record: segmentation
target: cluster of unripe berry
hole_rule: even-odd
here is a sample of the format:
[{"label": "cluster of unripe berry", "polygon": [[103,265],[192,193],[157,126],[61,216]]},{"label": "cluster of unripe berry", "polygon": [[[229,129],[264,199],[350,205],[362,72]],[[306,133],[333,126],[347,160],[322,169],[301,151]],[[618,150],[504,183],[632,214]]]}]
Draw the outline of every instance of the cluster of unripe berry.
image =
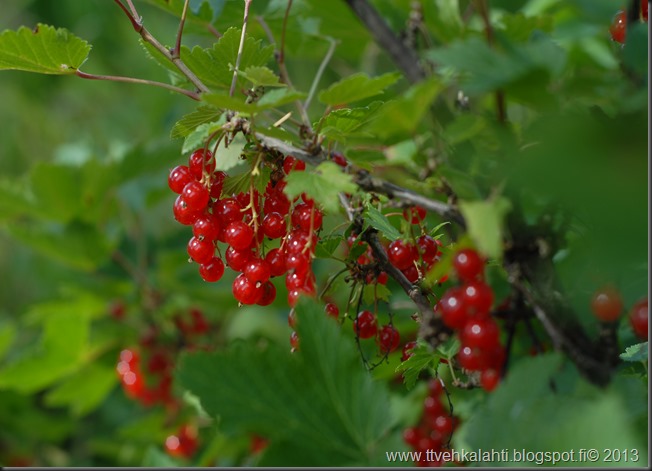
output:
[{"label": "cluster of unripe berry", "polygon": [[483,281],[485,262],[475,249],[466,248],[456,251],[453,260],[453,268],[461,284],[448,289],[433,309],[440,314],[444,324],[458,333],[461,344],[457,356],[458,365],[468,371],[480,372],[480,384],[487,391],[493,390],[498,384],[506,354],[500,340],[500,328],[490,314],[494,298],[493,289]]},{"label": "cluster of unripe berry", "polygon": [[[123,389],[128,397],[147,407],[159,404],[164,406],[169,414],[175,414],[181,407],[181,401],[172,394],[172,372],[174,368],[174,361],[181,347],[188,349],[208,348],[207,344],[202,343],[203,337],[211,329],[201,310],[193,308],[183,315],[178,314],[173,318],[177,331],[174,338],[164,338],[156,327],[152,327],[140,338],[138,346],[124,349],[120,352],[116,368]],[[197,430],[193,424],[182,423],[176,433],[166,438],[165,447],[168,453],[173,456],[190,458],[195,452],[198,446]]]},{"label": "cluster of unripe berry", "polygon": [[[412,427],[406,428],[403,433],[403,440],[416,452],[421,452],[421,460],[416,463],[418,467],[439,467],[445,465],[443,461],[428,460],[427,450],[436,452],[448,447],[453,432],[459,425],[459,420],[444,403],[444,390],[440,379],[431,379],[428,384],[428,394],[424,400],[422,416],[418,424]],[[431,452],[429,456],[436,456]]]},{"label": "cluster of unripe berry", "polygon": [[[182,224],[192,226],[193,236],[188,243],[188,254],[191,260],[199,264],[200,275],[207,282],[217,282],[223,277],[226,264],[238,274],[233,282],[232,288],[235,299],[242,304],[270,305],[276,298],[276,288],[269,278],[285,275],[285,283],[288,290],[288,304],[293,307],[301,294],[315,296],[315,282],[311,266],[324,214],[305,194],[291,202],[283,191],[286,183],[283,177],[293,171],[305,171],[305,163],[289,156],[269,164],[277,167],[262,196],[252,185],[249,191],[231,195],[223,195],[223,186],[228,174],[215,170],[215,161],[211,151],[200,149],[191,154],[188,165],[176,166],[169,174],[168,185],[178,195],[173,208],[175,218]],[[273,248],[265,247],[264,239],[280,242]],[[217,242],[223,242],[226,246],[221,252]]]},{"label": "cluster of unripe berry", "polygon": [[[612,40],[621,44],[625,44],[627,24],[627,13],[623,10],[619,10],[614,17],[609,30]],[[648,21],[648,6],[649,8],[648,0],[642,0],[640,10],[640,19],[647,23]]]}]

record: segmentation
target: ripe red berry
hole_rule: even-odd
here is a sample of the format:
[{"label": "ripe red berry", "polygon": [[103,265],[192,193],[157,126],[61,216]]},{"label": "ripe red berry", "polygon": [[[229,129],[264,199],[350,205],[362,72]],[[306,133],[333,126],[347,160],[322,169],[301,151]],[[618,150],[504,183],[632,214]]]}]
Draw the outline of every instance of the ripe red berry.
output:
[{"label": "ripe red berry", "polygon": [[642,0],[641,3],[641,18],[642,18],[644,22],[648,22],[648,9],[649,5],[648,0]]},{"label": "ripe red berry", "polygon": [[444,409],[439,397],[430,395],[424,399],[424,412],[428,417],[435,418],[443,414],[444,413]]},{"label": "ripe red berry", "polygon": [[347,167],[348,163],[346,157],[345,159],[344,155],[338,152],[332,152],[331,154],[331,158],[334,163],[341,167]]},{"label": "ripe red berry", "polygon": [[460,249],[455,255],[453,259],[453,266],[459,279],[463,281],[472,281],[483,275],[484,266],[484,262],[478,253],[472,249]]},{"label": "ripe red berry", "polygon": [[359,312],[353,323],[353,327],[354,331],[360,338],[365,339],[370,338],[376,335],[377,331],[377,320],[375,315],[371,312],[367,310]]},{"label": "ripe red berry", "polygon": [[288,174],[292,171],[304,171],[306,167],[305,162],[299,160],[289,155],[285,157],[283,164],[284,173]]},{"label": "ripe red berry", "polygon": [[228,266],[233,270],[237,272],[243,272],[249,260],[253,255],[250,249],[246,249],[241,251],[229,246],[225,252],[225,260]]},{"label": "ripe red berry", "polygon": [[204,170],[209,174],[213,173],[216,165],[211,151],[202,149],[198,149],[191,154],[189,158],[189,168],[194,177],[198,180],[202,178]]},{"label": "ripe red berry", "polygon": [[221,226],[221,222],[218,217],[210,213],[206,213],[198,217],[196,221],[193,224],[193,235],[196,237],[212,241],[216,240],[220,234]]},{"label": "ripe red berry", "polygon": [[188,206],[192,208],[194,211],[199,212],[203,211],[206,207],[209,201],[210,197],[208,189],[204,185],[197,181],[190,181],[183,189],[181,195]]},{"label": "ripe red berry", "polygon": [[190,171],[188,167],[183,165],[179,165],[171,170],[168,177],[168,184],[171,190],[176,193],[180,194],[185,186],[187,184],[194,180],[194,178]]},{"label": "ripe red berry", "polygon": [[224,273],[225,267],[223,261],[218,257],[214,256],[209,262],[200,265],[199,270],[200,275],[202,279],[208,282],[215,282],[219,281],[222,277]]},{"label": "ripe red berry", "polygon": [[427,265],[434,263],[436,258],[439,253],[438,246],[435,240],[430,236],[426,234],[421,236],[417,239],[417,248],[420,255],[423,261]]},{"label": "ripe red berry", "polygon": [[647,340],[649,335],[648,328],[648,320],[649,316],[648,305],[648,299],[646,298],[637,302],[630,311],[629,316],[630,324],[636,336],[643,340]]},{"label": "ripe red berry", "polygon": [[337,305],[333,303],[327,303],[325,306],[324,310],[327,315],[336,319],[339,317],[339,309]]},{"label": "ripe red berry", "polygon": [[186,424],[181,427],[176,433],[167,437],[165,443],[165,447],[168,454],[175,457],[191,458],[198,448],[198,443],[197,432],[195,428]]},{"label": "ripe red berry", "polygon": [[321,228],[323,220],[322,212],[317,208],[306,203],[302,203],[295,206],[291,216],[291,222],[294,227],[298,227],[307,232],[316,231]]},{"label": "ripe red berry", "polygon": [[454,425],[453,418],[449,415],[439,415],[432,420],[431,424],[434,430],[438,431],[442,436],[447,438],[452,433]]},{"label": "ripe red berry", "polygon": [[283,247],[285,248],[286,253],[298,253],[302,252],[311,239],[309,235],[304,231],[300,229],[295,229],[288,234],[284,241]]},{"label": "ripe red berry", "polygon": [[196,237],[192,237],[188,242],[187,251],[189,256],[196,262],[200,264],[208,263],[212,260],[215,251],[215,247],[212,241],[206,240],[201,239]]},{"label": "ripe red berry", "polygon": [[288,315],[288,324],[290,328],[294,330],[296,327],[296,311],[293,309],[291,309]]},{"label": "ripe red berry", "polygon": [[286,234],[286,223],[285,219],[281,214],[276,212],[273,212],[266,215],[263,220],[262,227],[263,232],[265,236],[271,239],[276,239],[282,237]]},{"label": "ripe red berry", "polygon": [[453,287],[448,289],[434,309],[437,310],[441,313],[442,319],[445,325],[453,329],[461,329],[469,317],[467,307],[463,299],[463,290],[459,287]]},{"label": "ripe red berry", "polygon": [[254,283],[264,283],[268,281],[271,275],[271,269],[268,263],[264,259],[256,258],[250,258],[245,267],[243,272],[248,279]]},{"label": "ripe red berry", "polygon": [[265,259],[268,263],[270,267],[270,272],[272,277],[280,276],[286,273],[287,269],[286,265],[285,256],[281,250],[276,248],[269,251],[266,256]]},{"label": "ripe red berry", "polygon": [[485,391],[490,392],[494,390],[498,385],[500,381],[500,376],[496,370],[492,369],[486,369],[481,373],[480,382],[481,386]]},{"label": "ripe red berry", "polygon": [[471,371],[481,371],[485,369],[486,363],[484,356],[483,351],[478,348],[471,347],[467,345],[462,344],[457,355],[458,362],[461,367]]},{"label": "ripe red berry", "polygon": [[409,208],[405,208],[403,211],[403,215],[404,219],[412,224],[418,224],[425,219],[426,215],[426,210],[420,206],[414,206]]},{"label": "ripe red berry", "polygon": [[257,304],[262,306],[266,306],[270,304],[275,300],[276,296],[276,288],[271,281],[266,281],[262,286],[262,294],[260,299]]},{"label": "ripe red berry", "polygon": [[176,199],[174,204],[173,209],[174,218],[180,223],[184,225],[191,225],[194,223],[201,213],[188,206],[183,197],[180,194]]},{"label": "ripe red berry", "polygon": [[399,333],[396,328],[391,325],[384,325],[378,333],[378,343],[382,354],[387,354],[392,352],[396,350],[400,343],[400,337]]},{"label": "ripe red berry", "polygon": [[412,341],[408,342],[403,346],[402,353],[401,361],[407,361],[413,354],[413,350],[416,346],[416,341]]},{"label": "ripe red berry", "polygon": [[235,298],[239,303],[246,305],[252,305],[258,303],[262,296],[263,292],[262,286],[256,286],[256,284],[250,281],[245,275],[241,273],[234,279],[232,287],[232,291]]},{"label": "ripe red berry", "polygon": [[492,289],[485,283],[481,281],[470,281],[462,286],[462,302],[466,307],[468,315],[476,317],[484,317],[488,315],[492,306],[494,297]]},{"label": "ripe red berry", "polygon": [[388,256],[390,263],[400,270],[404,270],[414,263],[418,257],[417,249],[412,245],[401,240],[396,240],[391,242],[388,248]]},{"label": "ripe red berry", "polygon": [[499,329],[498,326],[492,318],[484,318],[482,319],[472,319],[466,322],[460,334],[460,339],[463,344],[473,348],[476,347],[482,349],[491,349],[500,343]]},{"label": "ripe red berry", "polygon": [[228,224],[225,229],[224,236],[225,242],[236,250],[244,250],[250,247],[253,241],[254,235],[253,229],[245,223],[241,221],[233,221]]},{"label": "ripe red berry", "polygon": [[220,200],[217,200],[213,206],[213,211],[216,216],[218,216],[225,225],[233,221],[241,221],[243,218],[242,206],[233,198],[225,198]]},{"label": "ripe red berry", "polygon": [[222,171],[218,171],[213,174],[210,181],[210,196],[215,199],[220,199],[224,183],[224,181],[228,175]]},{"label": "ripe red berry", "polygon": [[405,443],[415,448],[423,437],[422,431],[417,427],[409,427],[404,430],[403,435],[403,439]]},{"label": "ripe red berry", "polygon": [[621,296],[615,288],[611,286],[606,286],[596,291],[593,296],[591,302],[591,308],[595,316],[600,320],[604,322],[615,322],[620,316],[623,309],[623,302]]},{"label": "ripe red berry", "polygon": [[627,17],[625,11],[622,10],[617,12],[613,19],[612,23],[609,30],[612,40],[622,44],[625,44],[626,28]]}]

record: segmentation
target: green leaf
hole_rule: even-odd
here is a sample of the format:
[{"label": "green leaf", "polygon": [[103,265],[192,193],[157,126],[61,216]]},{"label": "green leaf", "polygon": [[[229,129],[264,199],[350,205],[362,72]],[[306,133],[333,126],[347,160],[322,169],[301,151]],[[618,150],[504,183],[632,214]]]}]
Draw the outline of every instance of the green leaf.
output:
[{"label": "green leaf", "polygon": [[95,363],[91,363],[71,376],[65,379],[55,388],[49,391],[45,398],[45,403],[49,406],[65,406],[69,407],[72,414],[78,417],[85,415],[95,409],[108,395],[116,384],[117,380],[116,374],[114,368]]},{"label": "green leaf", "polygon": [[381,300],[385,302],[389,302],[390,295],[392,294],[390,290],[384,285],[379,283],[373,283],[364,285],[362,295],[364,304],[373,305],[376,301]]},{"label": "green leaf", "polygon": [[367,123],[380,108],[383,102],[375,101],[365,107],[340,109],[331,111],[322,121],[320,133],[326,137],[335,140],[343,141],[348,137],[355,135],[357,130]]},{"label": "green leaf", "polygon": [[315,251],[315,256],[318,258],[331,258],[344,239],[341,235],[332,235],[326,237],[320,238],[317,244]]},{"label": "green leaf", "polygon": [[305,93],[300,92],[283,88],[284,89],[272,90],[266,93],[256,104],[257,110],[264,110],[278,107],[306,97]]},{"label": "green leaf", "polygon": [[302,300],[297,307],[297,331],[302,343],[298,353],[290,354],[287,347],[257,343],[236,343],[228,352],[186,354],[181,357],[177,378],[179,383],[201,399],[202,406],[211,416],[219,417],[221,429],[228,433],[257,433],[271,440],[261,466],[287,466],[290,455],[292,464],[300,466],[362,466],[373,461],[375,456],[382,452],[381,441],[393,425],[392,416],[388,417],[389,397],[384,383],[376,382],[361,366],[359,354],[352,339],[341,334],[338,324],[322,314],[313,302]]},{"label": "green leaf", "polygon": [[368,205],[364,212],[364,216],[365,222],[379,231],[381,235],[391,241],[397,240],[401,237],[401,233],[392,225],[385,215],[384,215],[374,207],[372,205]]},{"label": "green leaf", "polygon": [[88,312],[79,308],[84,305],[71,303],[64,309],[51,313],[44,320],[44,331],[39,347],[31,353],[8,365],[0,371],[0,389],[12,389],[24,393],[33,393],[51,384],[60,378],[76,370],[83,360],[83,354],[87,347],[90,317]]},{"label": "green leaf", "polygon": [[625,361],[632,362],[644,361],[648,361],[648,342],[644,342],[627,347],[624,353],[620,354],[620,358]]},{"label": "green leaf", "polygon": [[246,144],[246,140],[240,133],[230,142],[228,147],[224,147],[225,141],[221,141],[215,153],[216,170],[227,171],[241,164],[243,161],[241,157],[243,150]]},{"label": "green leaf", "polygon": [[249,66],[244,71],[240,71],[239,74],[251,82],[254,86],[271,87],[286,87],[286,84],[280,82],[279,77],[269,68],[261,66]]},{"label": "green leaf", "polygon": [[253,103],[247,103],[241,98],[232,97],[228,95],[219,93],[205,95],[202,97],[204,101],[221,108],[236,111],[246,115],[250,115],[264,110],[278,107],[304,97],[305,94],[284,88],[268,91],[261,99]]},{"label": "green leaf", "polygon": [[459,340],[458,336],[453,336],[445,342],[437,347],[437,352],[441,354],[445,358],[450,360],[453,356],[457,354],[460,348],[461,344],[460,340]]},{"label": "green leaf", "polygon": [[171,131],[170,137],[174,139],[188,136],[200,125],[212,122],[217,122],[222,115],[222,111],[211,106],[204,105],[200,106],[194,111],[181,118],[173,127]]},{"label": "green leaf", "polygon": [[291,199],[305,193],[321,205],[325,211],[334,213],[337,212],[340,204],[338,193],[353,193],[357,190],[357,186],[353,183],[352,176],[344,173],[338,165],[332,162],[323,162],[312,171],[298,172],[291,172],[286,178],[287,184],[284,190],[285,194]]},{"label": "green leaf", "polygon": [[8,179],[0,179],[0,220],[40,211],[32,195],[26,185],[21,182]]},{"label": "green leaf", "polygon": [[[229,89],[233,78],[233,68],[236,62],[240,40],[241,30],[237,28],[231,27],[225,31],[221,38],[216,42],[212,48],[203,49],[197,45],[191,50],[185,46],[181,48],[181,58],[184,62],[198,77],[204,83],[209,87],[214,88]],[[247,37],[244,43],[240,64],[240,70],[246,70],[250,67],[264,66],[272,56],[273,46],[261,47],[261,40],[257,40],[251,37]],[[242,87],[244,78],[240,78],[238,88]]]},{"label": "green leaf", "polygon": [[511,209],[511,204],[507,198],[499,197],[492,200],[482,201],[460,201],[459,206],[467,224],[467,229],[470,236],[481,253],[490,258],[501,258],[503,246],[502,242],[503,234],[503,224],[505,216]]},{"label": "green leaf", "polygon": [[458,117],[446,126],[443,133],[443,137],[450,146],[454,145],[472,138],[481,132],[486,128],[486,122],[484,117],[466,114]]},{"label": "green leaf", "polygon": [[412,351],[412,355],[405,361],[399,364],[395,371],[398,373],[403,373],[404,384],[406,385],[407,389],[412,389],[416,383],[416,381],[423,370],[431,366],[438,356],[432,352],[431,348],[420,339]]},{"label": "green leaf", "polygon": [[399,98],[384,104],[380,110],[374,114],[374,118],[362,129],[383,139],[395,136],[413,137],[413,134],[430,105],[444,88],[442,84],[437,78],[433,77],[412,87]]},{"label": "green leaf", "polygon": [[223,113],[218,120],[205,123],[199,125],[186,137],[182,146],[181,153],[188,153],[205,146],[206,140],[214,133],[221,128],[225,121],[225,117]]},{"label": "green leaf", "polygon": [[87,42],[75,36],[63,28],[57,29],[51,26],[39,23],[34,30],[22,26],[16,31],[6,30],[0,34],[0,70],[18,70],[46,74],[67,75],[74,74],[86,59],[90,51],[91,47]]},{"label": "green leaf", "polygon": [[9,350],[13,343],[16,336],[17,330],[15,325],[8,323],[2,322],[4,323],[0,323],[0,362],[4,356]]},{"label": "green leaf", "polygon": [[80,183],[81,177],[79,167],[41,162],[37,162],[32,169],[30,177],[31,189],[35,196],[40,209],[53,220],[64,222],[68,221],[80,211],[82,199]]},{"label": "green leaf", "polygon": [[363,73],[356,73],[335,83],[319,94],[319,100],[326,105],[330,105],[347,104],[381,94],[389,86],[393,84],[401,78],[401,74],[397,73],[388,73],[378,77],[372,78]]}]

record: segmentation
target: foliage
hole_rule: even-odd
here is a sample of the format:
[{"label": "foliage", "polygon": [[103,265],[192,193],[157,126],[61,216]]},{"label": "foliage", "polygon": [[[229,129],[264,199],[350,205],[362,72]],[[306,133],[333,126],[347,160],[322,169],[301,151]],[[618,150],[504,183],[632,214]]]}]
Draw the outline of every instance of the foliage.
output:
[{"label": "foliage", "polygon": [[[628,465],[646,466],[648,346],[635,336],[626,313],[648,293],[647,163],[648,23],[630,20],[624,46],[609,39],[609,27],[617,6],[611,0],[564,2],[463,0],[330,2],[295,0],[286,18],[287,1],[252,2],[243,43],[243,2],[189,0],[180,48],[173,49],[185,1],[134,1],[147,29],[135,32],[127,3],[23,0],[2,7],[0,44],[0,150],[0,378],[0,465],[73,466],[392,466],[385,452],[408,450],[402,432],[421,425],[432,377],[443,380],[451,420],[462,420],[449,442],[453,449],[552,452],[586,448],[630,450]],[[294,205],[314,203],[325,219],[309,251],[316,282],[314,297],[303,296],[291,311],[283,278],[272,278],[278,296],[269,306],[238,305],[232,290],[233,270],[216,283],[204,283],[185,251],[190,229],[179,227],[172,215],[174,196],[166,184],[169,171],[201,147],[216,153],[216,170],[228,172],[221,195],[244,194],[252,212],[255,191],[262,195],[283,177],[282,194]],[[508,346],[506,375],[493,390],[478,371],[460,366],[465,330],[444,325],[440,300],[465,283],[456,256],[462,248],[479,252],[501,346]],[[616,324],[599,323],[591,313],[591,297],[603,286],[616,286],[624,311]],[[427,263],[422,249],[409,270],[396,268],[389,244],[414,244],[427,235],[438,241],[436,258]],[[128,348],[140,355],[128,367],[148,372],[143,390],[128,389],[120,355]],[[351,2],[370,6],[397,36],[382,35],[348,6]],[[378,325],[367,340],[354,319],[361,309],[373,311]],[[379,333],[400,332],[400,346],[387,352]],[[283,171],[286,154],[308,163],[306,171]],[[290,353],[288,311],[295,318],[299,347]],[[148,399],[159,373],[168,393]],[[340,308],[337,321],[323,314],[326,301]],[[400,57],[415,53],[419,61],[406,66]],[[420,80],[411,81],[405,67],[415,67]],[[170,438],[179,439],[180,449],[170,451]],[[265,239],[264,253],[280,244]],[[426,215],[409,221],[418,206]]]}]

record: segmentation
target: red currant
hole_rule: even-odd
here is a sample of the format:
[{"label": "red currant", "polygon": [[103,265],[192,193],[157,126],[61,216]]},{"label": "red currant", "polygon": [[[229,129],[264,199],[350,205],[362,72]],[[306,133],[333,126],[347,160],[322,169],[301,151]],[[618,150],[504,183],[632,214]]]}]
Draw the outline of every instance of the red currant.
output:
[{"label": "red currant", "polygon": [[254,283],[264,283],[268,281],[271,275],[271,269],[268,263],[264,259],[256,258],[251,258],[246,265],[244,269],[244,273],[247,278]]},{"label": "red currant", "polygon": [[485,391],[490,392],[494,390],[498,385],[500,381],[500,377],[497,371],[493,369],[486,369],[481,373],[480,382],[481,386]]},{"label": "red currant", "polygon": [[623,302],[621,297],[617,290],[611,286],[607,286],[597,291],[596,291],[591,300],[591,308],[595,316],[600,320],[604,322],[615,322],[620,316],[623,309]]},{"label": "red currant", "polygon": [[481,281],[471,281],[462,286],[462,301],[467,309],[468,315],[478,317],[483,317],[488,315],[492,306],[494,297],[492,289],[485,283]]},{"label": "red currant", "polygon": [[280,249],[276,248],[269,251],[266,256],[265,259],[268,263],[270,267],[270,272],[272,277],[280,276],[286,273],[287,269],[286,264],[285,257],[283,253]]},{"label": "red currant", "polygon": [[223,261],[218,257],[214,256],[211,260],[204,264],[201,264],[199,268],[199,272],[202,279],[208,282],[215,282],[219,281],[222,277],[224,273],[225,267]]},{"label": "red currant", "polygon": [[344,155],[338,152],[332,152],[331,154],[331,158],[333,162],[337,164],[339,166],[345,168],[348,164],[347,160],[344,156]]},{"label": "red currant", "polygon": [[400,343],[400,336],[398,331],[391,325],[384,325],[380,330],[378,334],[378,343],[382,354],[387,354],[392,352],[396,350]]},{"label": "red currant", "polygon": [[262,228],[264,235],[272,239],[276,239],[282,237],[286,234],[286,223],[284,218],[281,214],[276,212],[273,212],[266,215],[263,220]]},{"label": "red currant", "polygon": [[391,242],[388,249],[388,256],[390,263],[400,270],[404,270],[414,263],[418,257],[418,253],[416,247],[401,240],[396,240]]},{"label": "red currant", "polygon": [[225,253],[225,258],[226,262],[231,269],[237,272],[243,272],[248,262],[253,256],[251,250],[247,249],[240,251],[232,247],[228,247]]},{"label": "red currant", "polygon": [[370,338],[376,335],[377,331],[377,320],[375,315],[371,312],[367,310],[359,312],[353,323],[353,327],[354,331],[360,338],[365,339]]},{"label": "red currant", "polygon": [[292,331],[290,337],[290,343],[291,347],[295,350],[298,350],[299,348],[299,339],[298,335],[296,331]]},{"label": "red currant", "polygon": [[184,425],[173,435],[167,436],[165,443],[166,450],[171,456],[189,458],[195,453],[198,447],[197,430],[189,425]]},{"label": "red currant", "polygon": [[472,249],[460,249],[455,255],[453,259],[453,266],[459,279],[463,281],[472,281],[483,275],[484,262],[478,253]]},{"label": "red currant", "polygon": [[459,329],[463,327],[469,316],[468,314],[468,310],[463,298],[463,290],[459,287],[453,287],[448,289],[437,305],[435,306],[435,310],[440,311],[444,324],[453,329]]},{"label": "red currant", "polygon": [[426,234],[421,236],[417,239],[417,245],[418,251],[421,256],[422,260],[428,265],[434,262],[436,257],[439,255],[438,245],[432,237]]},{"label": "red currant", "polygon": [[200,212],[204,210],[208,204],[210,197],[208,189],[204,185],[197,181],[190,181],[183,189],[181,194],[187,205],[197,212]]},{"label": "red currant", "polygon": [[204,171],[210,174],[215,170],[216,165],[211,151],[202,149],[195,150],[189,158],[189,169],[196,179],[201,179]]},{"label": "red currant", "polygon": [[262,294],[260,299],[257,304],[262,306],[266,306],[270,304],[275,300],[276,296],[276,288],[271,281],[265,281],[262,286]]},{"label": "red currant", "polygon": [[612,23],[609,30],[612,40],[622,44],[626,43],[625,42],[626,30],[626,25],[627,19],[625,11],[622,10],[617,12],[613,19]]},{"label": "red currant", "polygon": [[210,196],[215,199],[220,199],[224,183],[224,181],[228,175],[224,171],[215,172],[211,178],[210,187]]},{"label": "red currant", "polygon": [[244,250],[250,247],[253,241],[254,235],[253,229],[245,223],[241,221],[233,221],[226,226],[224,236],[225,242],[236,250]]},{"label": "red currant", "polygon": [[641,18],[642,18],[644,22],[648,22],[648,9],[649,5],[648,0],[641,0]]},{"label": "red currant", "polygon": [[283,164],[284,173],[288,174],[292,171],[304,171],[306,167],[305,162],[299,160],[289,155],[285,157]]},{"label": "red currant", "polygon": [[200,264],[208,263],[212,260],[215,251],[215,247],[212,241],[206,240],[202,240],[201,238],[193,237],[188,241],[187,251],[189,256],[196,262]]},{"label": "red currant", "polygon": [[258,303],[262,296],[263,292],[262,286],[257,287],[255,283],[250,281],[245,275],[241,273],[235,279],[232,286],[233,295],[238,302],[245,305],[252,305]]},{"label": "red currant", "polygon": [[176,199],[174,204],[173,209],[174,218],[180,223],[184,225],[192,225],[200,215],[201,213],[196,211],[188,205],[180,194]]},{"label": "red currant", "polygon": [[221,228],[221,222],[218,217],[210,213],[206,213],[198,217],[196,221],[193,224],[193,235],[196,237],[212,241],[216,240],[219,236]]},{"label": "red currant", "polygon": [[194,178],[190,171],[188,167],[183,165],[179,165],[171,170],[168,177],[168,184],[171,190],[176,193],[180,194],[185,186],[187,184],[194,180]]},{"label": "red currant", "polygon": [[649,334],[648,331],[648,320],[649,316],[648,307],[648,299],[646,298],[637,302],[632,308],[629,314],[629,320],[632,328],[637,337],[644,340],[648,339]]},{"label": "red currant", "polygon": [[473,348],[474,347],[482,349],[491,349],[500,342],[499,333],[499,328],[493,319],[489,318],[483,319],[473,319],[466,322],[461,332],[460,339],[463,344]]},{"label": "red currant", "polygon": [[243,218],[242,206],[233,198],[225,198],[220,200],[217,200],[213,206],[213,213],[218,216],[224,224],[234,221],[241,221]]},{"label": "red currant", "polygon": [[403,346],[402,353],[401,361],[407,361],[413,354],[413,350],[416,346],[416,341],[412,341],[408,342]]},{"label": "red currant", "polygon": [[333,303],[327,303],[325,306],[324,310],[327,315],[336,319],[339,317],[339,309],[337,305]]},{"label": "red currant", "polygon": [[426,210],[420,206],[415,206],[404,209],[403,214],[404,219],[412,224],[418,224],[425,219],[426,215]]}]

